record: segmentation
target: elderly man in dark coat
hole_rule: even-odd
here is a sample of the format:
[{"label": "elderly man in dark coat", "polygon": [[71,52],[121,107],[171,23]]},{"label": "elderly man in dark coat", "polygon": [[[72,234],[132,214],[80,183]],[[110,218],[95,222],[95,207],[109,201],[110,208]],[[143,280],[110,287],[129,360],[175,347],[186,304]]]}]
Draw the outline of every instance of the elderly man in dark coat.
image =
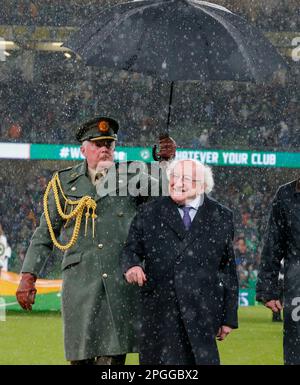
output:
[{"label": "elderly man in dark coat", "polygon": [[[147,199],[150,197],[129,194],[130,178],[136,176],[128,172],[127,163],[114,165],[114,152],[119,126],[118,122],[112,118],[100,116],[85,123],[79,128],[76,137],[82,143],[81,150],[86,159],[82,163],[56,173],[49,184],[44,197],[44,211],[39,226],[34,233],[23,264],[21,281],[16,294],[19,303],[24,309],[31,310],[36,293],[35,282],[42,267],[52,251],[54,245],[65,252],[62,263],[62,309],[64,325],[65,358],[73,364],[124,364],[126,353],[138,351],[135,335],[136,291],[124,281],[119,262],[120,253],[127,237],[129,227],[141,198]],[[165,159],[174,157],[176,145],[170,137],[160,141],[160,156]]]},{"label": "elderly man in dark coat", "polygon": [[[257,300],[262,302],[274,312],[279,312],[284,306],[284,362],[288,365],[300,365],[300,179],[286,184],[280,187],[277,192],[272,203],[269,219],[262,252],[260,269],[256,288],[257,292]],[[278,279],[282,261],[284,261],[283,286],[283,304],[281,300],[281,293],[280,282]]]},{"label": "elderly man in dark coat", "polygon": [[219,364],[219,357],[216,339],[223,340],[233,329],[238,327],[237,313],[238,303],[238,284],[233,247],[233,216],[230,210],[207,196],[213,185],[213,178],[209,168],[196,161],[179,161],[172,164],[170,171],[170,196],[162,197],[140,207],[131,225],[127,242],[121,257],[122,269],[128,282],[138,284],[141,288],[142,306],[140,356],[140,364]]}]

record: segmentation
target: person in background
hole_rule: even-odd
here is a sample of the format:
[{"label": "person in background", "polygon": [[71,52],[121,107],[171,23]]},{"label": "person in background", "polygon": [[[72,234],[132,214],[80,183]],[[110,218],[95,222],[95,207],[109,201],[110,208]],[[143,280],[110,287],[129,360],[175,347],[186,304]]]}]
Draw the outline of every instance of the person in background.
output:
[{"label": "person in background", "polygon": [[[274,312],[279,313],[283,308],[284,326],[284,337],[283,339],[284,361],[286,365],[300,365],[300,273],[300,265],[299,261],[300,255],[300,178],[280,187],[277,192],[272,203],[267,227],[264,239],[260,265],[256,289],[256,299]],[[281,287],[279,278],[282,262],[284,262],[283,281],[283,295],[281,295]]]},{"label": "person in background", "polygon": [[8,271],[8,263],[12,253],[11,248],[8,244],[6,234],[5,236],[1,223],[0,225],[0,278],[1,276],[1,271]]}]

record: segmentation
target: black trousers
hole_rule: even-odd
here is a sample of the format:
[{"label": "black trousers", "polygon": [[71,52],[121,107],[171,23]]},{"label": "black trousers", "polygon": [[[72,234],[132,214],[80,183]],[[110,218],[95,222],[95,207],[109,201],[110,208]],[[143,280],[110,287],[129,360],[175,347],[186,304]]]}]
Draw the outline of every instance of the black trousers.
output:
[{"label": "black trousers", "polygon": [[[140,365],[195,365],[195,359],[186,329],[186,328],[182,319],[179,306],[176,297],[174,297],[168,300],[172,301],[172,306],[170,306],[167,315],[164,308],[156,309],[154,307],[157,303],[150,303],[151,308],[147,306],[147,302],[143,304],[146,311],[143,317],[143,322],[140,345]],[[153,319],[152,314],[156,311],[160,320],[159,325],[155,323],[156,319]],[[157,331],[157,333],[153,333],[153,331]]]}]

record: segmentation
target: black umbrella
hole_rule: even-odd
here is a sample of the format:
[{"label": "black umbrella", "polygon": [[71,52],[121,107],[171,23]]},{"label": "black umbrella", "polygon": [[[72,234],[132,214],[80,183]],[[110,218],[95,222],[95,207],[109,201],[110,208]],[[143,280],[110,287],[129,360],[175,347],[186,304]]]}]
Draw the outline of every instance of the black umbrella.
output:
[{"label": "black umbrella", "polygon": [[287,65],[268,40],[254,27],[250,25],[244,19],[221,6],[204,1],[192,0],[149,0],[124,3],[105,9],[90,20],[73,35],[65,45],[81,56],[88,66],[106,67],[142,73],[171,81],[167,130],[169,125],[174,81],[187,80],[227,80],[264,82],[272,78],[276,71],[286,69]]}]

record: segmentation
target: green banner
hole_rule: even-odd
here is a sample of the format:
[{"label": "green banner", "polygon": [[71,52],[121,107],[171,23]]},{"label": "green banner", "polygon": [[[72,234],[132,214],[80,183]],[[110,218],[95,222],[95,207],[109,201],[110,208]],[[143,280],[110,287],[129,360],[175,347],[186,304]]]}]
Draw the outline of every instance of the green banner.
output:
[{"label": "green banner", "polygon": [[[59,160],[80,160],[84,159],[80,151],[80,146],[64,145],[58,145],[36,144],[31,144],[30,151],[30,159],[36,159]],[[116,147],[115,156],[115,161],[126,161],[137,160],[147,162],[152,162],[152,152],[151,148],[139,147]]]},{"label": "green banner", "polygon": [[[207,164],[221,166],[258,167],[291,168],[300,168],[300,153],[276,152],[264,152],[235,150],[202,150],[178,149],[176,155],[176,159],[195,159]],[[80,152],[80,146],[64,145],[30,144],[30,159],[65,160],[82,160],[83,158]],[[152,151],[151,147],[116,147],[115,156],[115,161],[130,161],[135,160],[147,162],[153,161],[152,156]]]}]

